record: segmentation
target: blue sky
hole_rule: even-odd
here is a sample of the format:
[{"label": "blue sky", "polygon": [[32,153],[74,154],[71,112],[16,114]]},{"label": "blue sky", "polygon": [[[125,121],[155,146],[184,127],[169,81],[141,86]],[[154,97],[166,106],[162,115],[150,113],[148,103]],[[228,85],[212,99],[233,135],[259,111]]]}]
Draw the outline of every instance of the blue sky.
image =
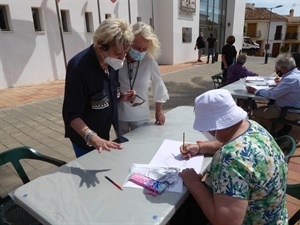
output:
[{"label": "blue sky", "polygon": [[274,9],[271,11],[282,15],[288,15],[291,8],[295,9],[294,10],[294,16],[300,16],[300,1],[298,0],[246,0],[246,3],[255,3],[255,6],[258,7],[264,7],[269,8],[274,7],[278,5],[283,5],[283,7]]}]

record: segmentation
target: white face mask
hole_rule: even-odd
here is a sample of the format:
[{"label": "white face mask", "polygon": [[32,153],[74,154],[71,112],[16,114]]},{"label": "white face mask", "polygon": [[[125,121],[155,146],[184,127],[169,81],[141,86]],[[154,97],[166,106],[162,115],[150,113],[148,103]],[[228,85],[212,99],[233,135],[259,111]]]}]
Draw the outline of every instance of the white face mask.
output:
[{"label": "white face mask", "polygon": [[118,70],[123,67],[124,59],[123,60],[117,59],[109,56],[105,58],[104,61],[114,69],[114,70]]},{"label": "white face mask", "polygon": [[208,141],[217,141],[216,137],[211,134],[207,131],[202,131],[204,132],[200,132],[202,133],[204,137],[208,139]]}]

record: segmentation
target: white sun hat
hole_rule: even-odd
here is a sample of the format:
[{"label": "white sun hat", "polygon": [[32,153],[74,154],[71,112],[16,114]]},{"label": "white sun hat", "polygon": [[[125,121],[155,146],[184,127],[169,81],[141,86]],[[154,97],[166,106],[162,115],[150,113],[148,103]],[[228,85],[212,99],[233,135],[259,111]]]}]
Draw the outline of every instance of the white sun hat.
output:
[{"label": "white sun hat", "polygon": [[241,108],[237,106],[230,93],[230,92],[224,89],[215,89],[206,92],[198,96],[195,100],[195,108],[194,106],[195,119],[193,129],[200,131],[208,131],[221,130],[232,126],[236,124],[247,117],[247,113]]}]

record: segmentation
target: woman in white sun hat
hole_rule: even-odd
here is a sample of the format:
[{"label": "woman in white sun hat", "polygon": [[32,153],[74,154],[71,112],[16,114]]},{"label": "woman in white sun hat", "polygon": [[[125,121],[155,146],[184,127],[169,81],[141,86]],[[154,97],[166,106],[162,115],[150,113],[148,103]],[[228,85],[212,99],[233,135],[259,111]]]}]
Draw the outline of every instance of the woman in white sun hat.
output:
[{"label": "woman in white sun hat", "polygon": [[197,154],[214,154],[211,164],[206,177],[205,184],[201,182],[202,176],[198,174],[192,169],[184,169],[180,175],[195,201],[198,213],[202,211],[211,224],[228,224],[232,225],[249,224],[287,224],[288,218],[285,195],[288,168],[285,159],[284,155],[272,136],[261,126],[254,121],[248,120],[246,116],[246,112],[237,106],[230,93],[227,90],[219,89],[208,91],[196,98],[194,110],[195,114],[194,129],[204,133],[209,139],[214,139],[217,141],[199,142],[196,144],[185,144],[185,146],[181,146],[181,153],[184,158],[190,158]]}]

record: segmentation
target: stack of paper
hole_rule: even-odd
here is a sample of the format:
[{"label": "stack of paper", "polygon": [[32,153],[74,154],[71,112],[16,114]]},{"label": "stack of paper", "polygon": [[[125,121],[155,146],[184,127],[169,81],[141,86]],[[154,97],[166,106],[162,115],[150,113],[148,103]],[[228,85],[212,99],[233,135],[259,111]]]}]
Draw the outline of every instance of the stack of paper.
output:
[{"label": "stack of paper", "polygon": [[264,77],[253,76],[249,76],[247,77],[246,78],[246,82],[249,81],[264,81]]}]

